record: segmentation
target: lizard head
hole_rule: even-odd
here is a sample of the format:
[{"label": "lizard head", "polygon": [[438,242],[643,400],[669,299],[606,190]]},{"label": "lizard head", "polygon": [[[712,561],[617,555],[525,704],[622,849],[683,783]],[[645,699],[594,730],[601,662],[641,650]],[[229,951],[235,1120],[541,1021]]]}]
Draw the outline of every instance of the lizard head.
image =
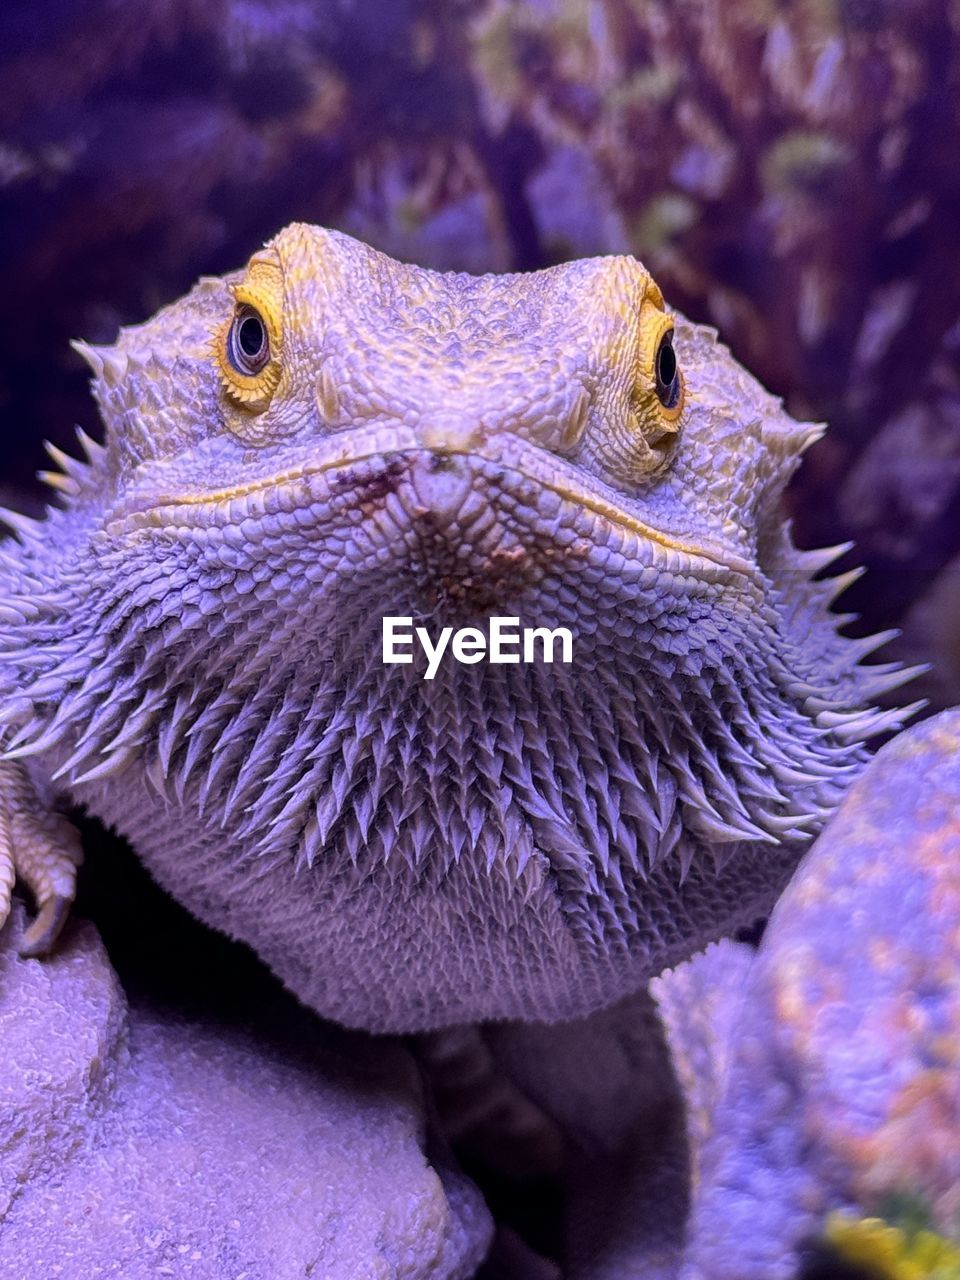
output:
[{"label": "lizard head", "polygon": [[[349,781],[306,775],[275,791],[275,818],[294,812],[309,860],[334,829],[360,845],[372,838],[356,812],[418,795],[456,848],[524,826],[568,869],[585,848],[609,874],[609,848],[636,864],[672,865],[682,881],[702,850],[734,850],[741,841],[791,842],[817,830],[861,760],[863,738],[897,718],[865,710],[896,672],[858,665],[872,643],[843,639],[828,606],[844,582],[817,577],[833,555],[797,551],[780,508],[783,488],[819,427],[794,421],[707,330],[671,313],[650,274],[629,255],[580,261],[528,274],[474,277],[409,267],[337,232],[293,224],[230,277],[209,279],[107,348],[85,348],[108,435],[90,466],[71,465],[66,520],[74,550],[70,622],[98,671],[114,671],[111,713],[96,711],[96,688],[59,635],[38,697],[18,694],[26,738],[48,744],[75,719],[68,771],[87,777],[127,765],[133,753],[159,741],[164,775],[199,768],[202,716],[219,732],[242,705],[249,759],[276,765],[252,706],[294,709],[313,760],[360,752]],[[415,668],[382,666],[381,616],[406,615],[429,629],[479,622],[495,614],[573,632],[572,666],[452,666],[429,685]],[[490,801],[475,823],[465,790],[441,802],[439,777],[462,778],[471,751],[512,759],[478,788]],[[474,741],[485,716],[498,725],[490,750]]]},{"label": "lizard head", "polygon": [[727,580],[755,578],[772,567],[781,538],[780,495],[803,450],[822,429],[794,421],[720,346],[713,331],[687,323],[667,310],[660,289],[637,260],[626,256],[584,260],[529,274],[478,277],[429,271],[402,264],[338,232],[296,224],[281,232],[237,274],[201,281],[191,293],[144,324],[124,329],[113,348],[77,346],[95,369],[94,391],[107,427],[108,457],[97,487],[103,527],[118,542],[165,523],[225,528],[272,507],[309,510],[317,545],[363,523],[372,538],[342,568],[364,590],[376,584],[384,603],[433,620],[510,609],[541,600],[537,589],[561,561],[597,563],[617,551],[629,565]]}]

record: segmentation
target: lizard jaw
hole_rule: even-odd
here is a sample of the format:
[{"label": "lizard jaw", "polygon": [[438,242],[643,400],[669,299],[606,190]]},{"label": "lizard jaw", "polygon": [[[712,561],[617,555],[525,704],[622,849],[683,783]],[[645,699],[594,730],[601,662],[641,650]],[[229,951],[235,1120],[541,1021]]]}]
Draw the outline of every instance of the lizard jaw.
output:
[{"label": "lizard jaw", "polygon": [[572,462],[514,432],[484,433],[480,428],[453,433],[390,424],[357,429],[324,438],[307,457],[292,455],[288,466],[213,490],[132,493],[107,517],[107,533],[120,536],[146,528],[173,525],[231,523],[238,508],[249,505],[251,518],[273,506],[280,510],[322,506],[326,498],[355,488],[360,496],[391,489],[399,471],[409,471],[416,492],[436,519],[450,518],[481,470],[494,466],[525,492],[532,507],[541,492],[590,515],[619,542],[625,536],[647,544],[656,553],[670,553],[692,572],[753,577],[757,567],[730,546],[713,539],[688,540],[654,524],[642,516],[642,499],[628,497],[592,475],[585,484],[583,471]]}]

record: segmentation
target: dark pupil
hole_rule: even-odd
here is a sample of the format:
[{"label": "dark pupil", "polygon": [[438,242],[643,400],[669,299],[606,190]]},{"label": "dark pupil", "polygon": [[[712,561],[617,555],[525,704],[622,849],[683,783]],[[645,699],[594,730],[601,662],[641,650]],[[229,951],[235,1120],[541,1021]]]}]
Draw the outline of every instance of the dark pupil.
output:
[{"label": "dark pupil", "polygon": [[260,355],[264,346],[265,336],[263,324],[260,319],[255,316],[247,316],[239,324],[237,336],[239,348],[243,355],[252,359]]},{"label": "dark pupil", "polygon": [[666,390],[671,387],[677,372],[677,364],[676,355],[670,341],[664,340],[658,350],[657,379],[660,387]]}]

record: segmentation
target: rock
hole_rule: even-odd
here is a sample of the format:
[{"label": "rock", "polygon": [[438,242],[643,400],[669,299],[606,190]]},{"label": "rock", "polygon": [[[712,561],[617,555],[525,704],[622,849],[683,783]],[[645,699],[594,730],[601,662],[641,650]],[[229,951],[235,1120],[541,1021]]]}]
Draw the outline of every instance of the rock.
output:
[{"label": "rock", "polygon": [[321,1028],[298,1044],[267,1042],[248,1031],[198,1023],[134,1003],[129,1010],[93,926],[75,922],[52,960],[23,962],[12,952],[13,932],[23,927],[21,914],[3,933],[0,977],[0,1274],[83,1280],[102,1275],[134,1280],[168,1276],[196,1280],[297,1280],[308,1275],[327,1280],[467,1280],[480,1265],[492,1234],[489,1217],[477,1190],[443,1158],[435,1168],[427,1161],[423,1096],[412,1060],[399,1044]]},{"label": "rock", "polygon": [[[738,1280],[745,1275],[792,1280],[808,1241],[821,1235],[827,1214],[838,1209],[873,1216],[897,1199],[922,1205],[933,1227],[949,1236],[960,1217],[960,718],[960,710],[942,714],[900,735],[876,756],[807,857],[777,906],[755,961],[737,944],[725,943],[654,983],[681,1081],[695,1080],[688,1130],[698,1169],[683,1280]],[[709,1006],[695,997],[710,989]]]},{"label": "rock", "polygon": [[[49,964],[20,960],[12,948],[14,928],[19,932],[24,922],[21,910],[0,934],[0,1046],[0,1223],[5,1223],[32,1186],[38,1186],[67,1165],[83,1144],[86,1131],[114,1098],[118,1073],[127,1061],[124,1038],[127,1005],[93,926],[77,921],[62,954]],[[0,1258],[9,1239],[5,1228],[0,1234]]]}]

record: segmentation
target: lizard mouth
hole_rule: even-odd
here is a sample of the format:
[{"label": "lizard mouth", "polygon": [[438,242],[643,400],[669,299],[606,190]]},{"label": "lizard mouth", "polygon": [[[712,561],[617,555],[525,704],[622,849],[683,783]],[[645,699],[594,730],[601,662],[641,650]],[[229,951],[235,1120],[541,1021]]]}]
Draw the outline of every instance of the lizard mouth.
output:
[{"label": "lizard mouth", "polygon": [[407,427],[379,426],[348,431],[326,439],[305,457],[302,446],[289,456],[289,465],[272,466],[268,474],[237,476],[235,482],[217,489],[151,494],[149,503],[133,492],[108,520],[108,532],[122,536],[140,530],[235,524],[298,512],[313,514],[317,529],[341,526],[358,508],[370,522],[379,523],[399,506],[410,518],[449,528],[452,536],[468,537],[463,517],[479,504],[504,510],[506,518],[519,526],[540,520],[542,531],[566,529],[648,566],[709,576],[753,575],[753,565],[727,545],[706,538],[693,542],[643,518],[642,501],[628,497],[558,454],[513,432],[471,433],[440,439]]}]

